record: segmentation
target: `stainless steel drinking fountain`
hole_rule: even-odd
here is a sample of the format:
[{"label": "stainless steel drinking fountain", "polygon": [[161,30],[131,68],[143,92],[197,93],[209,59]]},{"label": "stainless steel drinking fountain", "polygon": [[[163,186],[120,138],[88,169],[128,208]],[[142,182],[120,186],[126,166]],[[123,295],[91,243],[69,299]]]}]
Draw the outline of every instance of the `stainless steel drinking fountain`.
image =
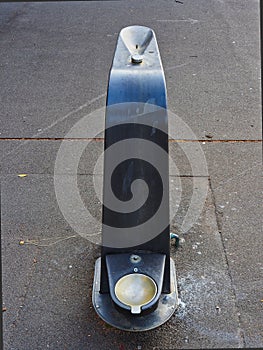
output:
[{"label": "stainless steel drinking fountain", "polygon": [[175,266],[170,256],[168,145],[168,127],[165,79],[155,35],[152,29],[141,26],[129,26],[120,32],[109,78],[105,124],[102,233],[101,258],[96,260],[93,290],[93,305],[99,316],[110,325],[126,331],[146,331],[159,326],[170,318],[178,306],[178,299]]}]

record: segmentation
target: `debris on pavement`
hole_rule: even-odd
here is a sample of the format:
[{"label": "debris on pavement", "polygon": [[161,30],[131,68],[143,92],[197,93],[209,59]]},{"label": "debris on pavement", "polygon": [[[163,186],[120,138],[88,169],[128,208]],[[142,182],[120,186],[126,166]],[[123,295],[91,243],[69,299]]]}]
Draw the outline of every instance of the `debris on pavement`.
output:
[{"label": "debris on pavement", "polygon": [[[34,245],[40,247],[48,247],[56,244],[63,241],[73,238],[77,237],[77,235],[70,235],[72,236],[62,237],[57,237],[49,238],[38,240],[28,239],[30,240],[20,240],[19,245],[26,245],[24,244],[30,245]],[[54,241],[47,244],[41,244],[42,241]]]},{"label": "debris on pavement", "polygon": [[209,133],[207,133],[206,132],[205,137],[210,139],[213,138],[213,135]]}]

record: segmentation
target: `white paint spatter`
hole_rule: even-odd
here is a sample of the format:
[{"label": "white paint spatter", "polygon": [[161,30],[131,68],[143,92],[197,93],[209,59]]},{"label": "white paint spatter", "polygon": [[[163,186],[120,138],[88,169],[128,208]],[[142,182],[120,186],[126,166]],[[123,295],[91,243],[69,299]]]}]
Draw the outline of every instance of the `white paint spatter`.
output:
[{"label": "white paint spatter", "polygon": [[[192,329],[198,332],[201,336],[205,336],[218,344],[236,344],[238,347],[242,342],[240,337],[238,323],[236,319],[236,328],[230,327],[226,319],[227,315],[223,311],[232,307],[222,299],[222,292],[228,295],[231,284],[227,277],[223,272],[213,268],[207,268],[205,274],[201,276],[197,276],[195,273],[189,272],[185,276],[178,279],[178,285],[180,288],[179,306],[175,314],[177,319],[184,322],[188,329]],[[218,306],[222,312],[218,313]],[[235,309],[234,304],[233,306],[232,313]],[[222,286],[224,286],[224,290],[222,290]],[[235,318],[233,314],[231,318]]]},{"label": "white paint spatter", "polygon": [[187,22],[193,24],[195,24],[199,22],[200,21],[195,19],[189,18],[187,19],[157,19],[157,22],[173,22],[171,23],[178,22]]},{"label": "white paint spatter", "polygon": [[186,306],[185,302],[181,301],[183,300],[179,298],[178,300],[178,304],[179,304],[178,308],[176,312],[176,318],[181,319],[179,320],[183,320],[185,317],[187,311],[186,310]]},{"label": "white paint spatter", "polygon": [[183,67],[190,64],[190,62],[187,62],[177,65],[166,68],[165,71],[169,71],[175,69]]}]

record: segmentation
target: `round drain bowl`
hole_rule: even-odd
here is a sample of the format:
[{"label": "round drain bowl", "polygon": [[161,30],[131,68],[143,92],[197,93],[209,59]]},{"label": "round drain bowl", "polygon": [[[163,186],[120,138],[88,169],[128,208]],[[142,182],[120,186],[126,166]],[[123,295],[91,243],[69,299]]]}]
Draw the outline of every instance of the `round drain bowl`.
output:
[{"label": "round drain bowl", "polygon": [[157,286],[154,280],[147,275],[134,273],[135,274],[129,274],[124,276],[118,280],[115,286],[115,294],[118,300],[122,303],[130,307],[132,314],[141,314],[141,307],[151,302],[155,297],[157,293]]}]

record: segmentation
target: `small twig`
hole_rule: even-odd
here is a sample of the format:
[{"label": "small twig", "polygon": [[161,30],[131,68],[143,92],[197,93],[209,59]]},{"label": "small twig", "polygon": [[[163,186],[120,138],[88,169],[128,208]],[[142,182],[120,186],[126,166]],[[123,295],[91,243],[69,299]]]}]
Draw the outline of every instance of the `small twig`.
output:
[{"label": "small twig", "polygon": [[[46,238],[39,240],[29,240],[31,239],[25,240],[20,240],[19,244],[22,245],[34,245],[40,247],[48,247],[56,244],[63,241],[73,238],[78,237],[78,235],[71,235],[73,236],[63,237]],[[57,241],[47,244],[40,244],[40,242],[45,241],[52,241],[50,240],[55,240]],[[87,233],[88,236],[92,236],[101,234],[101,231],[97,232],[90,234]]]},{"label": "small twig", "polygon": [[[50,238],[42,239],[38,241],[39,240],[25,240],[24,243],[25,244],[33,245],[41,247],[46,247],[51,246],[63,241],[73,238],[77,237],[77,235],[71,235],[73,236],[64,237]],[[38,242],[54,240],[55,238],[56,240],[57,241],[47,244],[41,244]]]}]

